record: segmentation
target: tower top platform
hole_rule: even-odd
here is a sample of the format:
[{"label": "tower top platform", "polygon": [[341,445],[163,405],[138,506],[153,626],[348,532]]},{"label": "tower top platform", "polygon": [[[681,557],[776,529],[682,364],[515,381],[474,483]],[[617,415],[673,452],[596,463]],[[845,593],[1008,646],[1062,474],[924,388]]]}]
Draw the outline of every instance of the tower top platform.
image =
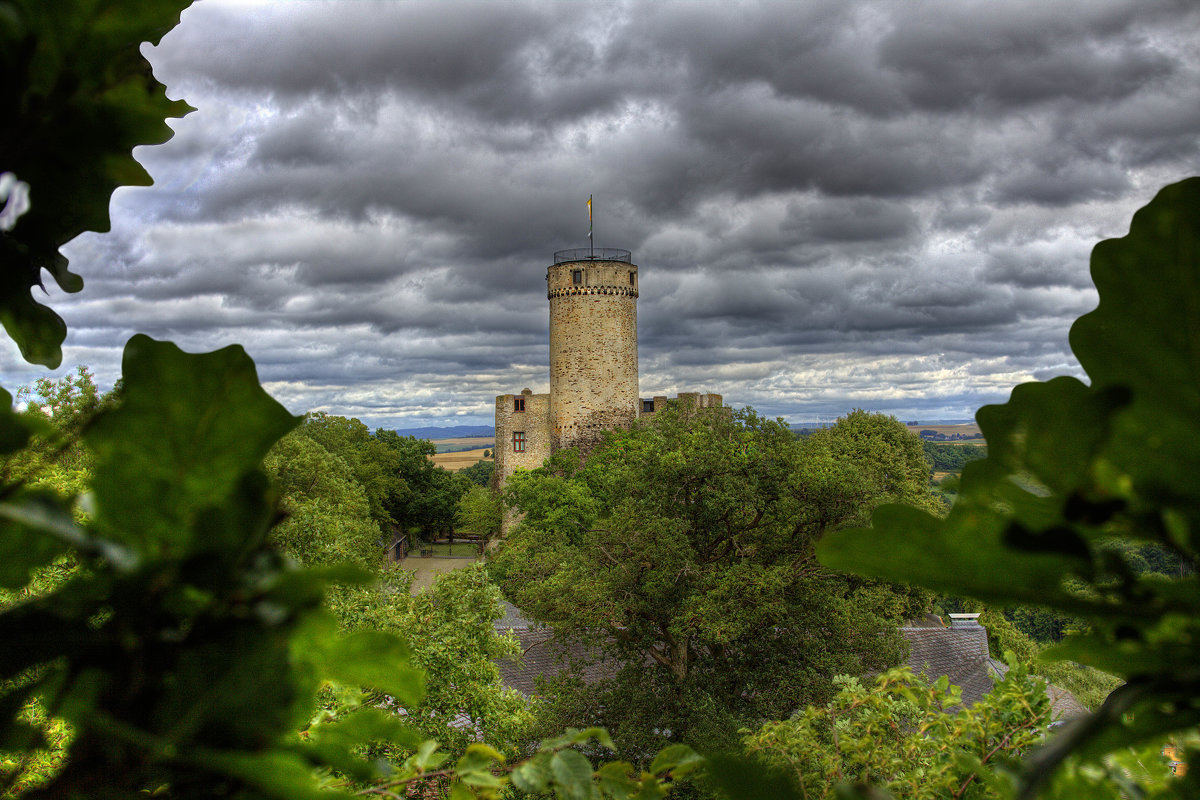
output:
[{"label": "tower top platform", "polygon": [[577,248],[554,252],[554,264],[558,264],[579,261],[614,261],[628,263],[632,263],[632,256],[631,251],[612,248]]}]

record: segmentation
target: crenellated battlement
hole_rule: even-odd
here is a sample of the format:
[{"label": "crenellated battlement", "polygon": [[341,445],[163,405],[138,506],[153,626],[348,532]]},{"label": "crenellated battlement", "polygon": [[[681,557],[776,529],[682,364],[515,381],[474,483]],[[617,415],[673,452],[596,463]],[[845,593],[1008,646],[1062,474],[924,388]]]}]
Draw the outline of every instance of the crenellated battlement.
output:
[{"label": "crenellated battlement", "polygon": [[547,295],[548,299],[573,295],[593,295],[626,296],[636,299],[639,295],[636,289],[618,286],[589,286],[585,287],[567,287],[549,291]]}]

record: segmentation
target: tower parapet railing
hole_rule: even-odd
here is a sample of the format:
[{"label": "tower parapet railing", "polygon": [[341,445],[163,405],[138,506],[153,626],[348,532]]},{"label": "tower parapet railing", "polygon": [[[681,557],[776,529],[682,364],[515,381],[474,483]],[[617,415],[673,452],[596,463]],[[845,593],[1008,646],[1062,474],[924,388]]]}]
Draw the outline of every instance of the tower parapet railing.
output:
[{"label": "tower parapet railing", "polygon": [[557,251],[554,254],[554,264],[559,264],[577,261],[598,260],[623,262],[632,264],[632,256],[631,251],[612,248],[577,248]]}]

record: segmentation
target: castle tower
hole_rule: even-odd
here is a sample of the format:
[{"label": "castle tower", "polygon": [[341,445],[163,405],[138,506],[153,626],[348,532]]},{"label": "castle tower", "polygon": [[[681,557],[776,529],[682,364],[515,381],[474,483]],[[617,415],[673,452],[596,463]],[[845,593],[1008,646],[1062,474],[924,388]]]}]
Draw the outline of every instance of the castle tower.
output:
[{"label": "castle tower", "polygon": [[552,450],[575,446],[585,453],[599,441],[602,431],[631,425],[639,411],[637,326],[638,269],[627,250],[601,248],[558,251],[547,273],[550,314],[550,429]]}]

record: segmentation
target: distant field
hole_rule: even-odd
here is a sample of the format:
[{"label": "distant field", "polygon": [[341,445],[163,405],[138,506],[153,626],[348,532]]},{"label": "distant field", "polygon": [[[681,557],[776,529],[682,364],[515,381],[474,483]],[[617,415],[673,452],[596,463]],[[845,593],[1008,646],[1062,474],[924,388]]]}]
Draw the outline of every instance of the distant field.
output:
[{"label": "distant field", "polygon": [[[484,457],[485,450],[491,450],[491,447],[482,447],[472,450],[437,454],[429,457],[434,463],[450,471],[458,471],[474,464]],[[489,458],[484,460],[493,461]]]},{"label": "distant field", "polygon": [[[918,435],[921,430],[930,430],[944,434],[948,437],[956,434],[967,435],[980,434],[979,426],[975,423],[967,423],[965,424],[937,425],[906,425],[907,429],[914,435]],[[982,445],[986,443],[983,439],[965,441],[945,442],[955,444],[971,444]]]}]

